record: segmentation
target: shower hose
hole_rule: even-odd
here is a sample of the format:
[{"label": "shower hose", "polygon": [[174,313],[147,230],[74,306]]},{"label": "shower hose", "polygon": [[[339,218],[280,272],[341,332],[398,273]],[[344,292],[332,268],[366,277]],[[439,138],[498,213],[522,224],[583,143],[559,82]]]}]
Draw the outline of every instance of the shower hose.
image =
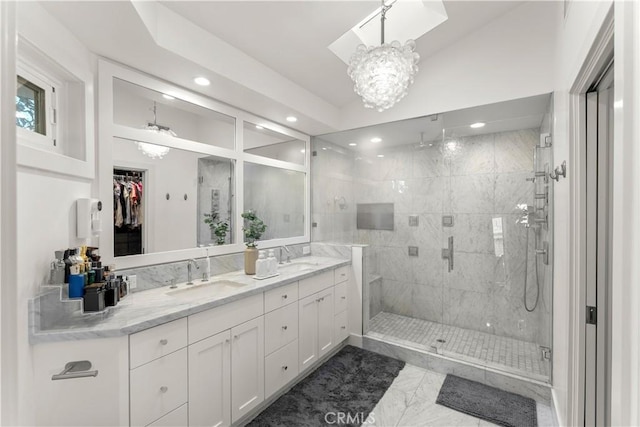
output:
[{"label": "shower hose", "polygon": [[[538,304],[540,292],[537,255],[534,251],[535,263],[536,289],[536,295],[535,302],[532,308],[529,308],[527,302],[527,295],[528,273],[528,264],[529,234],[530,226],[527,226],[526,239],[525,254],[524,283],[524,297],[523,297],[525,309],[529,312],[533,312],[536,308]],[[535,248],[539,247],[538,246],[538,233],[534,228],[535,244]]]}]

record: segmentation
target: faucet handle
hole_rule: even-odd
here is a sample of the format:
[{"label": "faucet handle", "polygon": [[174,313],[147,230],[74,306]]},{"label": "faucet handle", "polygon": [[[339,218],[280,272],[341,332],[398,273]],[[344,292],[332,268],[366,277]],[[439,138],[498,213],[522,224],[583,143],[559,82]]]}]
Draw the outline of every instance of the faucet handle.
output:
[{"label": "faucet handle", "polygon": [[177,279],[173,278],[168,281],[169,283],[170,281],[170,285],[169,287],[170,289],[174,289],[177,288],[176,281],[176,280]]}]

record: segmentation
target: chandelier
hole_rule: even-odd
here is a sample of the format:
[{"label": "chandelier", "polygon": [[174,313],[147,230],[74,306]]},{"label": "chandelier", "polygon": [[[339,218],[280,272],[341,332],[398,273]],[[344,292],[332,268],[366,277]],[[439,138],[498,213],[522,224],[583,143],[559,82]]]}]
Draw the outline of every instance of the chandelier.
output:
[{"label": "chandelier", "polygon": [[381,45],[377,47],[360,45],[356,48],[356,52],[352,55],[348,69],[348,73],[354,83],[354,91],[361,96],[366,108],[375,108],[381,112],[391,107],[403,98],[408,93],[408,88],[413,82],[418,69],[419,54],[413,51],[416,45],[413,40],[407,41],[403,47],[398,41],[394,41],[389,44],[384,43],[384,25],[386,13],[392,6],[386,6],[383,0],[381,10]]},{"label": "chandelier", "polygon": [[[152,159],[161,159],[170,152],[170,147],[147,143],[139,141],[136,141],[136,145],[141,152]],[[168,127],[157,124],[157,108],[156,103],[154,100],[153,109],[154,119],[153,123],[149,123],[144,129],[154,132],[174,137],[178,135]]]}]

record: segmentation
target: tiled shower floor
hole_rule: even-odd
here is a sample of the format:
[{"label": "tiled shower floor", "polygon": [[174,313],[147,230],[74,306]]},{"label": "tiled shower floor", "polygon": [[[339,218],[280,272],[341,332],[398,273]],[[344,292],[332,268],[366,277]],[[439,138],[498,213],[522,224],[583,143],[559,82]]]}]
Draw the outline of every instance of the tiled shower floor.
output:
[{"label": "tiled shower floor", "polygon": [[549,382],[549,361],[542,359],[540,350],[537,344],[514,339],[413,318],[385,312],[381,312],[370,320],[368,336],[448,356],[473,363],[478,363],[482,365],[542,381]]}]

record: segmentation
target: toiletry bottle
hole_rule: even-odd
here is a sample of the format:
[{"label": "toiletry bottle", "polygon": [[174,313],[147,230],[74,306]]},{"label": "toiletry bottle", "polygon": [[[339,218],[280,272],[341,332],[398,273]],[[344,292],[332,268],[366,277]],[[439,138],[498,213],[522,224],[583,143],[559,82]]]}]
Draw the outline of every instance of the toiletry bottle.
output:
[{"label": "toiletry bottle", "polygon": [[258,259],[256,262],[256,277],[259,278],[265,277],[269,275],[269,267],[268,269],[269,264],[269,260],[266,259],[265,252],[264,250],[260,250]]},{"label": "toiletry bottle", "polygon": [[268,260],[268,271],[269,271],[268,275],[273,275],[277,274],[277,260],[273,249],[269,249]]},{"label": "toiletry bottle", "polygon": [[66,265],[64,261],[64,255],[65,251],[59,250],[55,252],[55,260],[51,264],[51,269],[50,284],[61,284],[65,283],[65,279]]}]

